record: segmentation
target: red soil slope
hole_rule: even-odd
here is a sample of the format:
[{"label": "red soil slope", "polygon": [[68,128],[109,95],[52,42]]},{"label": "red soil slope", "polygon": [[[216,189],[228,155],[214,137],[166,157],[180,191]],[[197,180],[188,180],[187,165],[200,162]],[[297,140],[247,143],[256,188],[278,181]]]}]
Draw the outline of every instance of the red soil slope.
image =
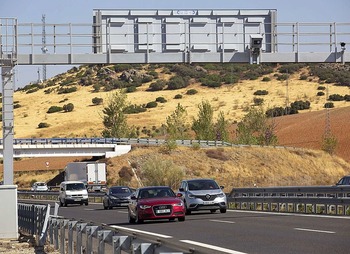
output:
[{"label": "red soil slope", "polygon": [[[350,107],[345,107],[341,108],[329,109],[329,112],[326,110],[314,112],[310,112],[276,118],[277,127],[276,128],[279,144],[285,146],[301,147],[315,149],[321,149],[322,143],[322,137],[326,130],[327,122],[329,123],[331,133],[337,138],[338,143],[335,152],[336,155],[350,162]],[[327,121],[327,114],[329,118],[329,121]]]}]

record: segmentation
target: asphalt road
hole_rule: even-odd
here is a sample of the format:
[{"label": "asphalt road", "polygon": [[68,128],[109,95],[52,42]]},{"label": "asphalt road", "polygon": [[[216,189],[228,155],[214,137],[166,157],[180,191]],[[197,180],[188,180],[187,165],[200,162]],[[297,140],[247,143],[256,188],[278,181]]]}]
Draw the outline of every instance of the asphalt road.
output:
[{"label": "asphalt road", "polygon": [[73,205],[59,208],[59,215],[69,218],[81,219],[88,222],[92,221],[98,224],[102,223],[117,227],[129,228],[133,230],[139,230],[151,234],[155,234],[159,237],[171,237],[176,241],[182,240],[193,241],[197,244],[209,244],[213,249],[213,253],[220,251],[230,253],[257,253],[261,254],[292,253],[342,254],[349,253],[350,247],[350,217],[306,215],[298,214],[284,214],[261,212],[237,211],[229,211],[225,214],[201,212],[186,216],[186,222],[148,221],[142,224],[128,224],[127,209],[123,208],[115,208],[111,210],[104,210],[101,204],[89,204],[89,206]]}]

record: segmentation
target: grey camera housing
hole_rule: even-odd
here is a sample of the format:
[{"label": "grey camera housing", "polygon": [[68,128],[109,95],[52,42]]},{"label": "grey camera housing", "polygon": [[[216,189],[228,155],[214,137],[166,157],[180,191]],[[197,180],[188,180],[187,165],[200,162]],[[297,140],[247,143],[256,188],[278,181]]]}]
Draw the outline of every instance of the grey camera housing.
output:
[{"label": "grey camera housing", "polygon": [[250,48],[253,49],[260,49],[262,46],[263,36],[259,34],[252,34],[254,35],[250,35]]}]

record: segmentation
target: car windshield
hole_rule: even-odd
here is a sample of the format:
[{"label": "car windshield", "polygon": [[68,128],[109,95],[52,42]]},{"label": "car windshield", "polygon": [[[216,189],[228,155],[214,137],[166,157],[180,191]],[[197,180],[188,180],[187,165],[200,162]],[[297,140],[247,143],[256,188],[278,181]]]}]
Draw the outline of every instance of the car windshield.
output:
[{"label": "car windshield", "polygon": [[71,184],[67,184],[66,190],[83,190],[85,189],[85,185],[82,183],[73,183]]},{"label": "car windshield", "polygon": [[139,194],[139,198],[143,199],[148,198],[159,198],[174,197],[176,196],[174,192],[169,188],[152,188],[147,189],[144,189],[140,190]]},{"label": "car windshield", "polygon": [[205,190],[218,189],[220,188],[216,182],[212,180],[193,180],[188,182],[188,186],[189,190]]},{"label": "car windshield", "polygon": [[110,189],[110,193],[113,194],[130,194],[131,192],[129,188],[125,187],[114,187]]}]

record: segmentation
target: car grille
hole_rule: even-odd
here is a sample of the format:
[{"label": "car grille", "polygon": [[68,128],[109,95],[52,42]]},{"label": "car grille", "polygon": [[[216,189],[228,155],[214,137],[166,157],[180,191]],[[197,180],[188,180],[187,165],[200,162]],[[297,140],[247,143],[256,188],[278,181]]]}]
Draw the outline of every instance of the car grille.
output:
[{"label": "car grille", "polygon": [[213,195],[207,194],[205,195],[196,195],[196,198],[202,199],[204,201],[211,201],[216,200],[214,199],[218,196],[217,195]]},{"label": "car grille", "polygon": [[172,212],[172,205],[156,205],[158,206],[153,206],[153,210],[155,215],[158,216],[170,215]]}]

